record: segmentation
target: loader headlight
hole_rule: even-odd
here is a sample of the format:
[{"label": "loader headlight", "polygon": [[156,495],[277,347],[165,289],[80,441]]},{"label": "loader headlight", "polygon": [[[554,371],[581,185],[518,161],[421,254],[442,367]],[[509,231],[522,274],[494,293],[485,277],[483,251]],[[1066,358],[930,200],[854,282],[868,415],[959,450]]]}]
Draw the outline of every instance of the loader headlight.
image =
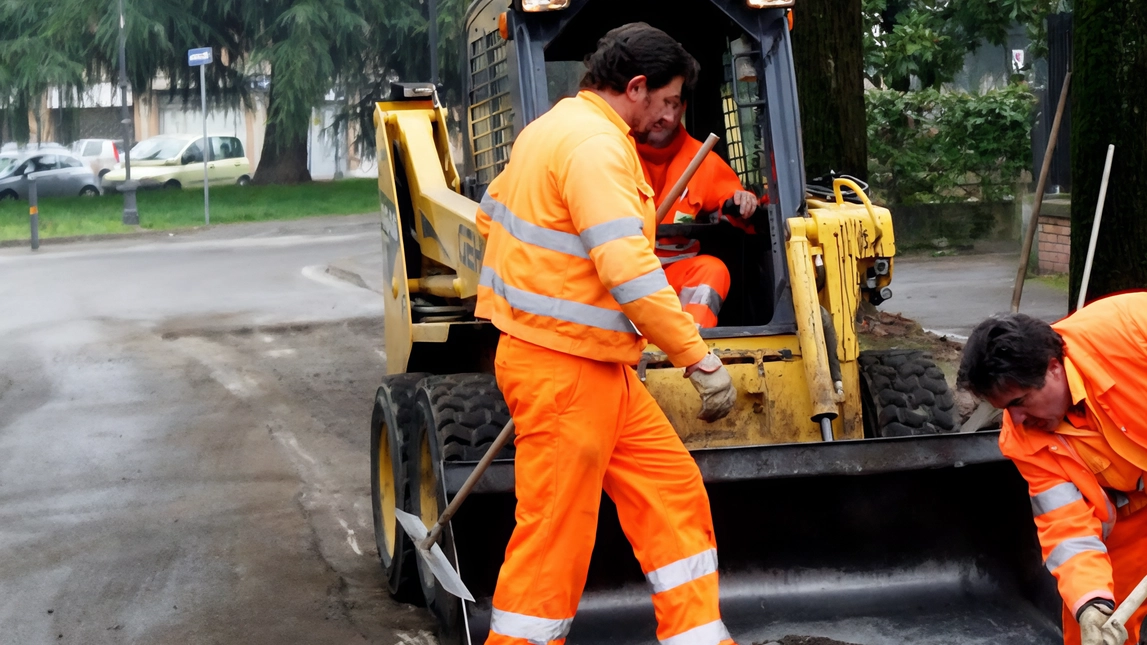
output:
[{"label": "loader headlight", "polygon": [[751,9],[786,8],[794,6],[794,0],[746,0],[747,6]]},{"label": "loader headlight", "polygon": [[571,0],[522,0],[522,10],[526,12],[540,12],[562,10],[568,8]]}]

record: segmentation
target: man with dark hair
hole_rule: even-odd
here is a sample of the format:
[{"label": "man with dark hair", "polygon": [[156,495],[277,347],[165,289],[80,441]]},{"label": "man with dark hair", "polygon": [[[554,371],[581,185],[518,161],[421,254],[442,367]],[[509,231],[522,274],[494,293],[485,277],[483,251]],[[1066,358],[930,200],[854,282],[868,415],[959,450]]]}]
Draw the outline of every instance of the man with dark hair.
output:
[{"label": "man with dark hair", "polygon": [[[730,274],[724,263],[717,257],[699,254],[700,242],[685,236],[657,239],[655,251],[685,311],[691,315],[699,327],[708,328],[717,326],[719,313],[731,286]],[[700,214],[712,213],[745,231],[753,231],[745,220],[757,210],[758,198],[754,193],[745,190],[735,172],[717,153],[710,150],[676,202],[668,211],[662,224],[692,224]],[[683,101],[676,105],[672,114],[654,124],[646,141],[637,145],[647,179],[654,190],[654,201],[658,206],[679,179],[703,144],[688,133],[681,122],[687,105]],[[725,202],[731,199],[737,205],[740,217],[726,218],[720,211]]]},{"label": "man with dark hair", "polygon": [[1051,325],[1022,314],[1001,315],[978,324],[967,341],[958,376],[959,385],[1006,411],[999,441],[1002,453],[1014,462],[1028,483],[1034,517],[1046,567],[1055,576],[1064,603],[1063,628],[1066,645],[1120,645],[1129,639],[1137,644],[1147,605],[1136,612],[1125,626],[1103,627],[1109,615],[1147,573],[1147,519],[1144,477],[1147,472],[1147,291],[1105,297]]},{"label": "man with dark hair", "polygon": [[659,640],[666,645],[728,645],[733,643],[719,615],[716,548],[708,498],[697,466],[666,417],[631,367],[639,362],[648,338],[688,377],[701,395],[700,418],[711,421],[727,415],[737,394],[720,359],[711,353],[670,285],[652,249],[656,227],[653,191],[645,180],[634,142],[681,102],[682,88],[696,77],[696,61],[665,33],[643,24],[631,24],[608,32],[588,60],[583,92],[564,100],[520,131],[506,169],[491,183],[477,213],[478,228],[487,239],[475,315],[490,319],[502,333],[495,359],[496,378],[517,426],[515,465],[516,523],[494,593],[488,645],[562,642],[569,630],[587,577],[602,489],[614,500],[622,526],[651,587]]}]

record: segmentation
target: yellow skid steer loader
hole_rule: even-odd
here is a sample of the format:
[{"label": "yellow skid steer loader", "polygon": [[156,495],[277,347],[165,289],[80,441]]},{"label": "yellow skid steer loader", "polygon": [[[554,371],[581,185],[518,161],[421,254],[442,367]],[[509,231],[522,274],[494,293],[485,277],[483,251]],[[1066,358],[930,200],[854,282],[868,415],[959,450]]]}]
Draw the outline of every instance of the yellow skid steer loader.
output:
[{"label": "yellow skid steer loader", "polygon": [[[477,600],[469,603],[444,592],[418,561],[394,514],[397,508],[414,514],[431,527],[509,417],[492,374],[498,330],[472,315],[485,243],[474,225],[478,199],[507,161],[515,134],[557,101],[576,92],[585,58],[608,29],[641,20],[668,32],[698,59],[703,70],[686,114],[686,128],[701,139],[711,131],[723,136],[719,149],[746,185],[769,200],[753,217],[754,236],[720,223],[661,226],[659,236],[690,236],[729,267],[733,284],[716,326],[701,333],[732,374],[739,394],[735,411],[712,425],[695,420],[700,404],[688,381],[651,345],[635,368],[696,459],[709,490],[720,558],[722,607],[726,625],[742,645],[796,635],[822,636],[852,643],[1047,645],[1060,642],[1059,603],[1051,577],[1041,565],[1025,484],[996,448],[996,432],[959,434],[951,394],[942,372],[919,351],[860,352],[854,321],[860,302],[889,299],[896,240],[889,211],[871,204],[862,186],[842,178],[820,187],[806,187],[787,9],[777,0],[475,0],[466,14],[465,162],[460,172],[452,159],[445,112],[429,84],[397,84],[375,112],[384,273],[386,377],[377,393],[372,421],[372,479],[376,542],[390,590],[399,599],[427,605],[438,621],[441,643],[482,643],[488,629],[493,589],[514,520],[513,447],[503,450],[438,541]],[[567,642],[625,644],[652,641],[654,620],[648,587],[605,497],[586,591]]]}]

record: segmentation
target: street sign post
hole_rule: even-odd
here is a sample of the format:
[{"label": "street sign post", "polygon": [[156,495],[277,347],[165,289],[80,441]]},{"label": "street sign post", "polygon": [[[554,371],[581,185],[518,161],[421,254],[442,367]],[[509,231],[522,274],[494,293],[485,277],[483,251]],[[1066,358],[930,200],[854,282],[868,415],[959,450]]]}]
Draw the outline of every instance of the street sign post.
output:
[{"label": "street sign post", "polygon": [[200,69],[201,100],[203,116],[203,128],[202,155],[204,170],[204,196],[205,224],[210,224],[209,209],[208,166],[210,161],[211,149],[210,142],[207,135],[207,118],[205,72],[205,66],[213,62],[213,51],[211,47],[190,49],[188,53],[188,65],[193,67],[197,65]]}]

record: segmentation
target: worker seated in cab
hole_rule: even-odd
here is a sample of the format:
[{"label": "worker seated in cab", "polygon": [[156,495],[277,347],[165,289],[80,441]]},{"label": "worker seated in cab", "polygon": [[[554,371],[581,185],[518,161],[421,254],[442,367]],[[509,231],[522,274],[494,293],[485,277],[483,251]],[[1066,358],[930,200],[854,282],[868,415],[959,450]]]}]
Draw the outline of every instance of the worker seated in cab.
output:
[{"label": "worker seated in cab", "polygon": [[[685,236],[657,239],[655,250],[670,284],[677,293],[684,311],[691,314],[698,327],[708,328],[717,326],[719,312],[730,287],[730,274],[724,263],[716,257],[699,254],[700,242]],[[736,173],[717,153],[710,151],[676,202],[669,210],[660,224],[710,223],[699,221],[699,216],[712,213],[749,233],[753,229],[746,220],[757,210],[758,199],[755,194],[744,189]],[[659,208],[663,200],[682,175],[703,144],[688,133],[681,122],[686,108],[685,101],[678,101],[671,115],[656,122],[645,139],[636,143],[647,180],[653,190],[655,203]],[[730,217],[722,213],[722,206],[730,200],[735,205],[738,216]]]}]

